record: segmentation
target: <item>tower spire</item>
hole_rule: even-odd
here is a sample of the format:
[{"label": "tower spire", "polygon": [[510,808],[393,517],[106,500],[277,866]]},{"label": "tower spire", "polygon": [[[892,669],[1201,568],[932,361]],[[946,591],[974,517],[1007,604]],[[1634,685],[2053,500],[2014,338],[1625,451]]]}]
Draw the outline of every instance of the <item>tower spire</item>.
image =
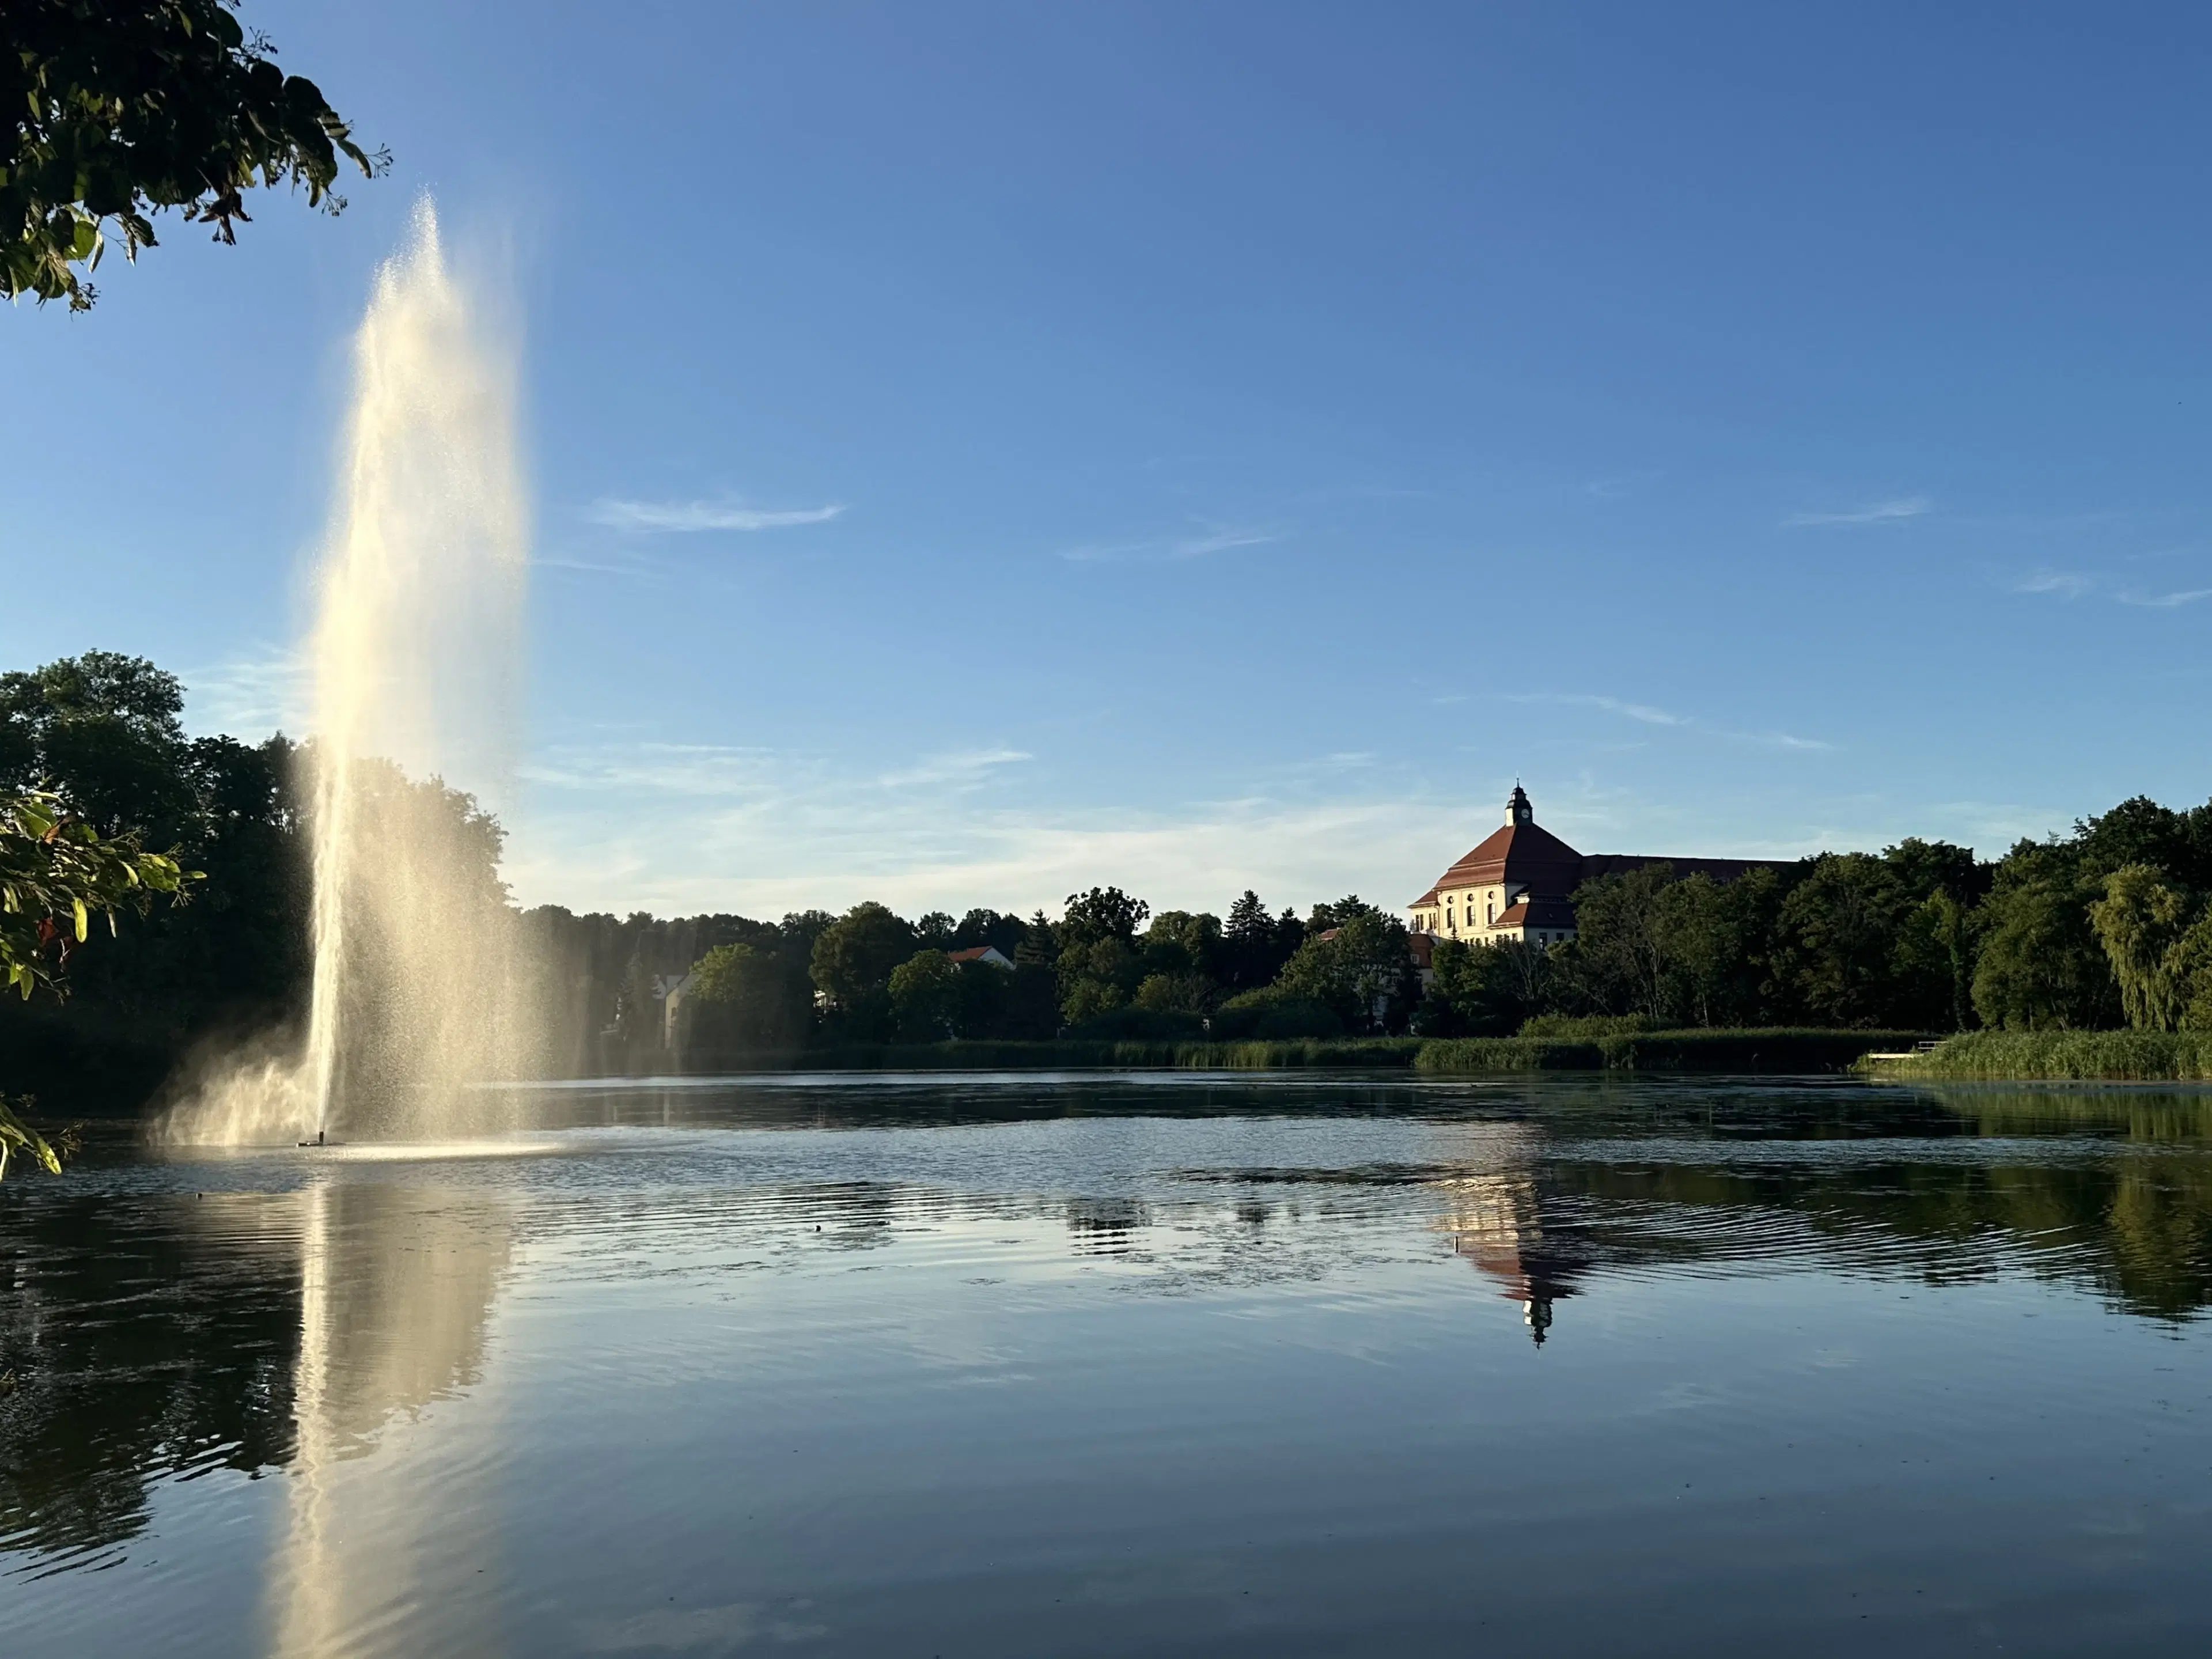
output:
[{"label": "tower spire", "polygon": [[1533,823],[1533,806],[1517,779],[1506,805],[1505,823],[1509,825],[1524,825]]}]

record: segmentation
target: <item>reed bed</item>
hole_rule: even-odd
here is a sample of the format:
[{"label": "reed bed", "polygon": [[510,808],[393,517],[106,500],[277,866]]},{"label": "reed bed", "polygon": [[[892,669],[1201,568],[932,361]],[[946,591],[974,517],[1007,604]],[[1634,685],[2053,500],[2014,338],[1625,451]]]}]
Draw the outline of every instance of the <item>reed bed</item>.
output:
[{"label": "reed bed", "polygon": [[2194,1081],[2212,1079],[2212,1032],[2164,1032],[2099,1030],[1984,1031],[1958,1034],[1923,1054],[1872,1062],[1865,1068],[1873,1075],[1887,1078],[1967,1080],[2074,1081]]}]

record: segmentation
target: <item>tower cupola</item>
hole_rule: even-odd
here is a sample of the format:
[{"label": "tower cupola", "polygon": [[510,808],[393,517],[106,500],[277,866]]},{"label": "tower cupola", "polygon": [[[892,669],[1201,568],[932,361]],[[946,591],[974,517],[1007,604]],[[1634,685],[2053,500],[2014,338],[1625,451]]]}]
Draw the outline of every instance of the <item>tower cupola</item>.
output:
[{"label": "tower cupola", "polygon": [[1521,786],[1516,782],[1507,803],[1505,821],[1508,825],[1528,825],[1533,823],[1533,809],[1528,798]]}]

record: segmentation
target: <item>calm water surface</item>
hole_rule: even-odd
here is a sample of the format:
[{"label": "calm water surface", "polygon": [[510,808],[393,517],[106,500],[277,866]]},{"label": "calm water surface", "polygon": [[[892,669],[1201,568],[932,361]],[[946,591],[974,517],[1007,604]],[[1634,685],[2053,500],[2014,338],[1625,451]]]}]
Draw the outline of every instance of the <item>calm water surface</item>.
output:
[{"label": "calm water surface", "polygon": [[63,1179],[9,1179],[0,1206],[0,1627],[12,1656],[1372,1654],[1443,1649],[1577,1654],[2201,1654],[2212,1649],[2212,1097],[2123,1091],[1920,1091],[1845,1083],[1563,1078],[1486,1085],[1304,1078],[807,1079],[549,1090],[520,1103],[530,1127],[476,1143],[160,1158],[107,1136]]}]

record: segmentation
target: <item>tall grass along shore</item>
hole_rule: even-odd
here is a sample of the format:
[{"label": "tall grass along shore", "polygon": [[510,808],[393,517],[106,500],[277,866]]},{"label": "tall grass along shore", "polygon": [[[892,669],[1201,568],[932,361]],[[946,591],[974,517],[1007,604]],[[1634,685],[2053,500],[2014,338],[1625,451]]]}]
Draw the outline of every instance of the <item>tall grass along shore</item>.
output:
[{"label": "tall grass along shore", "polygon": [[1220,1042],[1064,1039],[1047,1042],[950,1041],[938,1043],[851,1045],[726,1060],[702,1055],[695,1071],[1024,1071],[1070,1069],[1269,1070],[1280,1069],[1404,1070],[1438,1075],[1561,1070],[1670,1070],[1750,1073],[1814,1073],[1846,1070],[1869,1051],[1910,1045],[1919,1033],[1810,1029],[1688,1030],[1449,1040],[1391,1037]]},{"label": "tall grass along shore", "polygon": [[2212,1031],[2074,1030],[2017,1031],[1984,1030],[1958,1035],[1924,1052],[1866,1061],[1864,1070],[1881,1078],[1973,1080],[2190,1081],[2212,1080]]},{"label": "tall grass along shore", "polygon": [[1413,1064],[1424,1073],[1491,1073],[1540,1070],[1669,1070],[1747,1073],[1813,1073],[1845,1070],[1870,1051],[1910,1046],[1920,1033],[1795,1028],[1762,1028],[1741,1030],[1693,1029],[1619,1032],[1578,1038],[1530,1036],[1433,1040],[1421,1044]]}]

